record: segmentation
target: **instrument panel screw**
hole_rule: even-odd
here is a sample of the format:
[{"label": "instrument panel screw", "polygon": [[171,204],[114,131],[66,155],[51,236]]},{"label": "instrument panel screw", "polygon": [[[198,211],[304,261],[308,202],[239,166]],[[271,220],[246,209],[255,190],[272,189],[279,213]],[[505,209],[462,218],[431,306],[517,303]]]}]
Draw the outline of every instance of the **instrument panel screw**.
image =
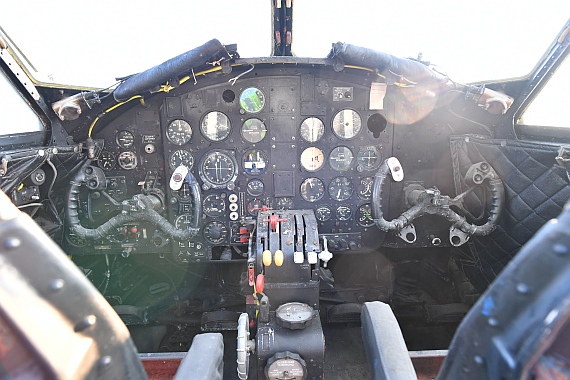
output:
[{"label": "instrument panel screw", "polygon": [[521,294],[528,294],[530,290],[528,285],[527,285],[523,283],[518,283],[516,287],[517,292],[518,292]]},{"label": "instrument panel screw", "polygon": [[96,323],[97,318],[93,315],[88,315],[75,325],[74,330],[75,332],[79,332],[83,331],[92,326]]},{"label": "instrument panel screw", "polygon": [[59,291],[63,288],[65,283],[64,280],[60,279],[56,279],[52,281],[49,286],[50,290],[54,291],[55,292]]},{"label": "instrument panel screw", "polygon": [[489,318],[488,323],[489,325],[493,327],[497,327],[499,324],[498,320],[495,318]]},{"label": "instrument panel screw", "polygon": [[14,249],[19,247],[21,244],[21,243],[20,239],[13,237],[6,239],[6,241],[4,243],[4,248],[8,250]]}]

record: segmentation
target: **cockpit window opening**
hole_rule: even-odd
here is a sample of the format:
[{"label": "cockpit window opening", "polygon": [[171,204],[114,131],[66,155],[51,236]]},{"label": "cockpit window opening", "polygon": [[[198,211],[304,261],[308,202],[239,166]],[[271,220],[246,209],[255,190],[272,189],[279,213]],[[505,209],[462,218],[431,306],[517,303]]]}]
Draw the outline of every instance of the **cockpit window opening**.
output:
[{"label": "cockpit window opening", "polygon": [[0,135],[5,135],[17,133],[35,132],[45,130],[44,126],[39,118],[29,105],[8,79],[3,72],[0,72],[0,99],[3,99],[0,103]]}]

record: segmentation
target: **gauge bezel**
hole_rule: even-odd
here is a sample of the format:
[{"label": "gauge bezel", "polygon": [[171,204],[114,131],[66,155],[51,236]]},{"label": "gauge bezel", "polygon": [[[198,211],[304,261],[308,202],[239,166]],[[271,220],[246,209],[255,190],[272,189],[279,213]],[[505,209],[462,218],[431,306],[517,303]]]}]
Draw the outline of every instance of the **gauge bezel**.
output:
[{"label": "gauge bezel", "polygon": [[[200,121],[200,131],[203,137],[207,140],[211,142],[220,142],[228,139],[232,132],[232,125],[231,120],[228,115],[220,111],[216,110],[211,110],[213,111],[206,112],[202,117]],[[208,115],[213,114],[220,114],[224,116],[227,122],[228,127],[227,132],[224,136],[219,138],[215,138],[209,137],[205,130],[205,122],[207,122]]]},{"label": "gauge bezel", "polygon": [[[187,121],[183,119],[174,119],[169,122],[167,127],[166,130],[166,136],[169,142],[175,145],[181,146],[186,144],[191,140],[193,133],[192,127],[190,123]],[[180,122],[184,124],[184,125],[188,127],[188,130],[181,133],[184,133],[184,137],[182,141],[180,142],[175,141],[175,139],[171,136],[171,132],[170,127],[176,122]]]},{"label": "gauge bezel", "polygon": [[179,149],[170,153],[168,160],[169,164],[169,167],[173,170],[175,170],[177,166],[174,166],[172,161],[175,154],[179,152],[186,152],[189,156],[191,159],[190,165],[189,167],[185,165],[188,169],[188,170],[192,170],[194,163],[194,157],[188,150],[184,149]]},{"label": "gauge bezel", "polygon": [[[324,150],[318,147],[314,146],[310,146],[303,150],[303,151],[299,157],[300,164],[302,168],[308,172],[316,172],[320,170],[324,167],[326,161],[325,154]],[[322,161],[319,167],[313,169],[311,168],[307,168],[303,163],[305,152],[309,151],[309,149],[315,149],[319,151],[322,156]]]},{"label": "gauge bezel", "polygon": [[[350,205],[346,204],[342,204],[338,206],[337,206],[335,210],[335,216],[338,221],[348,221],[352,219],[354,213]],[[350,212],[349,216],[347,217],[342,217],[342,219],[339,215],[339,211],[341,208],[345,208],[349,210]]]},{"label": "gauge bezel", "polygon": [[[322,139],[325,133],[325,125],[323,121],[319,118],[315,117],[306,117],[302,122],[299,128],[299,134],[302,140],[307,142],[309,143],[313,143],[317,142]],[[314,140],[310,139],[306,139],[303,135],[303,130],[306,128],[313,128],[307,124],[305,123],[309,121],[310,120],[317,120],[319,123],[319,135]]]},{"label": "gauge bezel", "polygon": [[[135,137],[134,133],[128,130],[124,129],[122,129],[117,132],[115,136],[115,141],[116,143],[120,148],[127,149],[131,148],[134,145]],[[129,135],[130,143],[128,144],[124,144],[119,141],[119,136],[124,133],[125,133]]]},{"label": "gauge bezel", "polygon": [[[372,218],[371,213],[371,203],[365,203],[358,206],[358,207],[356,211],[355,219],[357,223],[358,224],[363,227],[371,227],[375,225],[375,223]],[[362,223],[360,220],[361,209],[367,206],[370,210],[370,214],[371,218],[369,222],[367,223]]]},{"label": "gauge bezel", "polygon": [[[315,210],[315,215],[316,219],[320,222],[326,222],[331,220],[333,216],[333,209],[330,205],[326,204],[320,204]],[[318,210],[325,207],[328,209],[329,213],[328,217],[325,219],[320,219],[317,213]]]},{"label": "gauge bezel", "polygon": [[[327,191],[330,197],[334,200],[338,202],[344,202],[351,198],[354,192],[354,185],[350,178],[345,176],[337,176],[337,177],[332,178],[327,187]],[[331,193],[331,186],[336,180],[343,179],[343,178],[347,180],[350,185],[350,194],[344,197],[339,197],[332,194]]]},{"label": "gauge bezel", "polygon": [[[248,149],[244,154],[242,157],[242,167],[244,171],[247,175],[256,176],[264,174],[267,170],[269,163],[269,159],[268,154],[264,151],[259,149],[253,148],[255,149]],[[248,155],[255,152],[258,152],[262,159],[265,164],[265,167],[260,169],[255,169],[258,171],[254,172],[252,170],[254,169],[250,168],[246,168],[246,162],[249,162],[247,158]]]},{"label": "gauge bezel", "polygon": [[[334,115],[332,120],[331,123],[331,127],[334,135],[338,138],[346,141],[351,140],[355,138],[359,135],[362,130],[362,117],[356,110],[349,108],[344,108],[339,111]],[[357,115],[359,120],[360,120],[360,125],[355,133],[349,137],[341,136],[339,132],[336,130],[335,125],[340,125],[340,120],[337,120],[337,117],[346,111],[349,111]]]},{"label": "gauge bezel", "polygon": [[[216,189],[227,188],[229,184],[233,184],[237,178],[239,169],[238,163],[233,152],[228,150],[218,149],[214,149],[207,152],[201,157],[198,168],[198,172],[201,179],[207,187]],[[229,158],[233,165],[233,172],[231,178],[223,182],[219,183],[212,182],[208,176],[204,172],[204,165],[207,159],[215,154],[219,154]]]},{"label": "gauge bezel", "polygon": [[370,201],[372,197],[372,188],[371,188],[370,195],[367,197],[362,196],[360,189],[361,185],[362,185],[364,180],[369,179],[372,187],[373,187],[374,179],[374,177],[368,176],[364,177],[360,177],[357,185],[356,188],[358,198],[366,201]]},{"label": "gauge bezel", "polygon": [[[256,114],[260,113],[264,109],[267,102],[265,94],[262,90],[257,87],[253,86],[246,88],[240,92],[239,101],[240,106],[246,113],[251,114]],[[261,103],[261,107],[258,109],[256,108],[252,110],[248,107],[244,107],[243,98],[242,98],[245,92],[250,90],[257,91],[262,95],[260,99]]]},{"label": "gauge bezel", "polygon": [[[202,202],[202,209],[203,213],[209,217],[214,218],[218,218],[223,217],[226,211],[226,202],[224,197],[217,193],[213,193],[205,196],[203,201]],[[206,203],[211,197],[218,197],[220,203],[224,205],[222,210],[215,213],[212,213],[206,210],[208,209],[205,207]]]},{"label": "gauge bezel", "polygon": [[[332,169],[339,172],[345,172],[349,170],[353,167],[354,161],[355,155],[354,157],[354,152],[347,146],[342,145],[338,146],[335,146],[330,152],[328,156],[328,163],[331,168]],[[341,149],[342,148],[347,149],[349,153],[350,151],[350,163],[349,161],[347,165],[340,166],[336,166],[336,168],[332,163],[332,157],[334,152]],[[340,161],[336,161],[337,163]],[[343,162],[345,161],[341,161],[339,162]]]},{"label": "gauge bezel", "polygon": [[[204,225],[203,230],[203,236],[206,241],[213,245],[218,245],[222,243],[227,240],[228,236],[228,229],[225,223],[222,222],[218,220],[214,220],[209,222]],[[219,239],[213,240],[213,239],[209,237],[208,232],[212,225],[219,225],[224,228],[222,230],[222,235]]]},{"label": "gauge bezel", "polygon": [[[249,118],[243,122],[241,128],[240,127],[240,132],[242,139],[250,143],[255,144],[260,142],[264,140],[267,134],[267,126],[266,126],[264,121],[259,118],[253,117]],[[245,132],[244,129],[248,121],[254,121],[252,120],[256,120],[260,122],[262,126],[261,134],[264,135],[258,140],[251,140],[245,136],[249,136],[252,132]]]},{"label": "gauge bezel", "polygon": [[[300,194],[301,196],[305,201],[313,203],[318,201],[321,200],[326,192],[326,188],[324,182],[320,179],[316,177],[310,177],[308,178],[307,178],[301,183],[300,188]],[[316,182],[314,181],[318,181],[318,186],[323,190],[319,192],[316,198],[311,197],[307,197],[305,193],[307,192],[306,187],[311,182]]]},{"label": "gauge bezel", "polygon": [[[133,152],[129,151],[125,151],[120,153],[117,157],[117,162],[119,165],[119,167],[125,170],[134,170],[138,165],[138,159],[137,155]],[[127,165],[123,164],[122,161],[126,156],[128,156],[133,160],[131,164]]]},{"label": "gauge bezel", "polygon": [[[260,196],[264,193],[265,189],[265,185],[263,181],[261,179],[257,178],[254,178],[247,182],[246,190],[247,194],[252,195],[250,196],[256,197]],[[254,182],[258,182],[261,183],[261,192],[256,192],[254,193],[250,191],[250,187],[249,185]]]},{"label": "gauge bezel", "polygon": [[[362,171],[371,171],[377,169],[381,165],[382,161],[382,151],[375,146],[364,146],[360,147],[356,155],[357,170]],[[376,162],[371,166],[366,166],[362,164],[363,153],[365,153],[369,151],[375,152],[376,158]]]},{"label": "gauge bezel", "polygon": [[[114,169],[116,167],[117,163],[117,158],[112,152],[108,151],[102,151],[99,156],[97,160],[97,165],[102,169],[105,171],[110,171]],[[108,162],[112,162],[112,166],[109,168],[105,168],[102,163],[102,158],[105,154],[106,158],[110,158],[112,160],[110,161],[105,161]]]},{"label": "gauge bezel", "polygon": [[192,216],[189,214],[181,214],[176,217],[174,223],[175,228],[179,230],[183,230],[184,229],[180,228],[179,224],[183,219],[187,221],[184,222],[188,225],[191,225],[192,220]]}]

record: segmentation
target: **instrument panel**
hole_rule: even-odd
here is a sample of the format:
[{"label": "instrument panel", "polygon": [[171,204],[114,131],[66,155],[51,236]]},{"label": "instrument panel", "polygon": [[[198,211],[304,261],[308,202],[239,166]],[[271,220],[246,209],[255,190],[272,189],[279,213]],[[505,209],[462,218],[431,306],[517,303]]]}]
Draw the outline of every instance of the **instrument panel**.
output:
[{"label": "instrument panel", "polygon": [[[248,227],[262,209],[313,209],[319,224],[319,234],[340,235],[339,243],[332,237],[329,249],[339,251],[358,251],[369,245],[371,250],[378,247],[377,231],[370,214],[373,176],[385,157],[390,157],[392,146],[392,132],[383,109],[370,109],[371,97],[370,85],[375,78],[367,72],[338,73],[330,68],[299,68],[293,69],[256,68],[254,79],[242,78],[232,87],[225,77],[204,79],[195,86],[182,86],[168,94],[156,96],[147,102],[147,108],[138,107],[116,119],[94,138],[105,140],[97,162],[109,178],[125,176],[126,196],[153,186],[164,195],[164,216],[177,228],[185,228],[191,220],[190,188],[185,184],[177,191],[168,188],[170,176],[178,166],[185,165],[198,180],[202,191],[202,223],[199,235],[191,243],[161,240],[151,248],[160,248],[180,262],[221,258],[218,251],[228,246],[247,245]],[[155,173],[153,183],[148,183],[149,172]],[[382,133],[378,133],[379,120]],[[156,235],[159,231],[146,232]]]}]

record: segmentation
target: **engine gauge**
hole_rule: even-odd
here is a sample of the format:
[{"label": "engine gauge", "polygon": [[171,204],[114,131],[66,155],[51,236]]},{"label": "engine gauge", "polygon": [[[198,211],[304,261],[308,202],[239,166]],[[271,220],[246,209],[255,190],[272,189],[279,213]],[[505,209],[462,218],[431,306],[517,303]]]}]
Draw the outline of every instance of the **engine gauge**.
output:
[{"label": "engine gauge", "polygon": [[228,233],[227,227],[222,222],[218,221],[212,221],[204,226],[203,234],[205,239],[209,242],[213,244],[219,244],[226,240]]},{"label": "engine gauge", "polygon": [[260,112],[263,108],[265,104],[265,97],[262,91],[255,87],[249,87],[242,92],[240,96],[240,105],[245,112],[250,113],[256,113]]},{"label": "engine gauge", "polygon": [[247,209],[248,213],[252,216],[257,216],[257,215],[262,208],[263,207],[263,203],[260,199],[255,198],[247,204]]},{"label": "engine gauge", "polygon": [[220,217],[224,214],[226,207],[225,197],[223,197],[217,194],[209,194],[204,198],[203,205],[203,212],[208,216],[214,218]]},{"label": "engine gauge", "polygon": [[182,214],[184,215],[179,215],[175,220],[175,227],[180,230],[186,230],[191,226],[192,220],[192,216],[188,214]]},{"label": "engine gauge", "polygon": [[182,165],[186,166],[190,170],[192,169],[194,162],[194,158],[191,153],[183,149],[174,151],[169,158],[169,167],[173,170]]},{"label": "engine gauge", "polygon": [[167,128],[166,135],[170,142],[176,145],[183,145],[189,142],[192,136],[192,129],[190,125],[187,121],[181,119],[177,119],[170,122]]},{"label": "engine gauge", "polygon": [[201,160],[199,167],[199,173],[203,181],[208,183],[215,188],[220,188],[224,187],[231,182],[234,181],[237,176],[237,160],[230,154],[220,150],[212,150],[205,155]]},{"label": "engine gauge", "polygon": [[115,167],[116,163],[116,159],[114,154],[108,151],[102,151],[98,159],[98,166],[102,168],[104,170],[111,170]]},{"label": "engine gauge", "polygon": [[119,154],[118,159],[118,163],[121,168],[126,170],[130,170],[135,169],[138,163],[137,157],[133,152],[127,151]]},{"label": "engine gauge", "polygon": [[264,189],[264,185],[262,181],[258,179],[254,179],[250,181],[249,181],[247,185],[247,193],[252,196],[259,196],[263,193]]},{"label": "engine gauge", "polygon": [[344,201],[350,198],[353,192],[354,188],[352,183],[348,177],[340,176],[335,178],[329,183],[328,187],[328,191],[331,198],[337,201]]},{"label": "engine gauge", "polygon": [[243,157],[243,167],[246,173],[250,175],[258,175],[262,174],[266,171],[268,163],[268,159],[266,154],[262,151],[255,149],[251,149],[246,152]]},{"label": "engine gauge", "polygon": [[262,120],[255,118],[250,118],[243,123],[241,130],[241,134],[244,140],[251,143],[257,143],[261,141],[265,138],[267,132],[267,128]]},{"label": "engine gauge", "polygon": [[374,221],[372,217],[371,209],[371,205],[368,203],[360,206],[357,210],[356,218],[358,224],[364,227],[370,227],[374,225]]},{"label": "engine gauge", "polygon": [[301,185],[300,190],[301,195],[303,199],[309,202],[315,202],[321,199],[324,195],[325,191],[325,187],[322,181],[318,178],[313,177],[305,179]]},{"label": "engine gauge", "polygon": [[346,205],[342,205],[336,208],[336,217],[338,220],[343,221],[349,220],[352,216],[352,211],[350,207]]},{"label": "engine gauge", "polygon": [[343,146],[335,147],[331,152],[329,156],[329,164],[333,170],[340,171],[344,171],[349,170],[351,166],[354,158],[352,151],[347,147]]},{"label": "engine gauge", "polygon": [[185,180],[182,184],[181,188],[176,192],[176,194],[179,198],[182,201],[186,201],[190,199],[191,195],[191,191],[189,186],[187,182]]},{"label": "engine gauge", "polygon": [[361,118],[359,114],[355,111],[350,109],[345,109],[340,111],[334,116],[332,125],[333,129],[333,133],[340,139],[344,140],[348,140],[353,138],[357,136],[361,129],[362,125]]},{"label": "engine gauge", "polygon": [[373,186],[374,180],[372,177],[364,177],[366,178],[361,178],[357,187],[357,193],[358,197],[364,200],[370,200],[372,195]]},{"label": "engine gauge", "polygon": [[117,145],[125,149],[127,149],[133,146],[134,142],[134,136],[132,132],[126,130],[122,130],[117,133],[116,137],[116,141]]},{"label": "engine gauge", "polygon": [[312,143],[317,141],[321,139],[324,134],[325,128],[324,123],[319,119],[315,117],[309,117],[302,122],[300,129],[300,135],[302,139],[308,142]]},{"label": "engine gauge", "polygon": [[302,152],[300,159],[301,166],[307,171],[312,172],[319,170],[323,166],[324,162],[324,155],[321,149],[314,147],[309,147]]},{"label": "engine gauge", "polygon": [[285,210],[292,209],[293,207],[293,199],[289,197],[278,197],[280,198],[276,198],[276,203],[277,209]]},{"label": "engine gauge", "polygon": [[329,205],[320,205],[315,211],[315,215],[317,220],[324,222],[330,220],[332,215],[332,211]]},{"label": "engine gauge", "polygon": [[357,155],[358,169],[360,171],[368,171],[376,169],[379,165],[382,159],[381,153],[376,147],[372,146],[368,146],[366,147],[362,147],[359,151]]},{"label": "engine gauge", "polygon": [[226,115],[221,112],[217,111],[213,111],[208,113],[203,117],[202,122],[200,127],[201,131],[205,138],[211,141],[216,142],[221,141],[225,139],[230,135],[231,129],[231,124],[230,120]]}]

